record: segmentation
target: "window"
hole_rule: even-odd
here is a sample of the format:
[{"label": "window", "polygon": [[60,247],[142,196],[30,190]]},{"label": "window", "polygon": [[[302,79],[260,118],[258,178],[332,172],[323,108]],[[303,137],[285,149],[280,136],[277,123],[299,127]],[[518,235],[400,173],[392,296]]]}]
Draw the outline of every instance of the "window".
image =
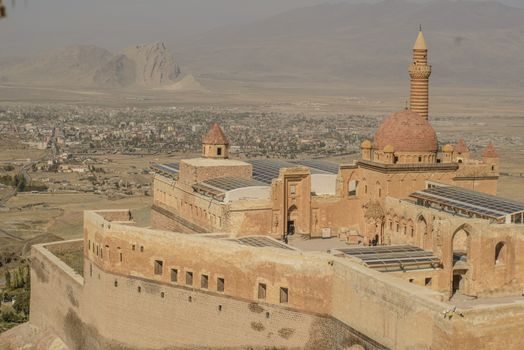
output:
[{"label": "window", "polygon": [[119,254],[119,259],[121,263],[123,260],[123,254],[121,251]]},{"label": "window", "polygon": [[155,260],[154,265],[154,274],[157,275],[162,275],[163,271],[163,261],[157,260]]},{"label": "window", "polygon": [[140,292],[141,294],[141,286],[138,286],[137,290],[139,294]]},{"label": "window", "polygon": [[409,283],[414,283],[414,279],[409,279]]},{"label": "window", "polygon": [[116,279],[114,282],[114,286],[117,287],[118,287],[118,282]]},{"label": "window", "polygon": [[88,240],[88,250],[92,249],[91,248],[91,242],[92,241]]},{"label": "window", "polygon": [[221,277],[217,278],[217,291],[220,292],[224,292],[225,288],[225,282],[224,278],[219,278]]},{"label": "window", "polygon": [[357,191],[358,181],[352,180],[353,181],[349,181],[348,186],[348,197],[354,197],[357,195]]},{"label": "window", "polygon": [[201,288],[206,289],[208,288],[208,276],[206,275],[201,275]]},{"label": "window", "polygon": [[134,243],[132,246],[132,250],[135,251],[136,250],[136,246]]},{"label": "window", "polygon": [[217,155],[220,155],[218,156],[222,155],[222,149],[223,148],[219,147],[217,149]]},{"label": "window", "polygon": [[284,304],[288,303],[288,288],[281,287],[280,290],[280,303],[284,303]]},{"label": "window", "polygon": [[497,265],[506,263],[505,262],[505,251],[506,251],[504,242],[500,242],[496,245],[495,250],[495,264]]},{"label": "window", "polygon": [[296,185],[291,185],[290,188],[290,193],[292,194],[296,194]]},{"label": "window", "polygon": [[193,272],[188,272],[190,271],[186,272],[186,285],[192,286],[193,284]]},{"label": "window", "polygon": [[432,284],[432,278],[428,278],[430,277],[426,278],[425,279],[425,286],[431,286]]},{"label": "window", "polygon": [[422,162],[422,157],[419,156],[418,158],[418,162]]},{"label": "window", "polygon": [[165,293],[163,292],[160,293],[161,298],[164,298],[165,297]]},{"label": "window", "polygon": [[90,262],[89,274],[90,272],[90,277],[92,277],[92,265]]},{"label": "window", "polygon": [[219,305],[218,307],[218,311],[222,311],[222,305]]},{"label": "window", "polygon": [[367,185],[365,185],[364,189],[364,193],[367,194],[368,190]]},{"label": "window", "polygon": [[178,280],[178,270],[176,269],[171,269],[171,282],[177,282]]},{"label": "window", "polygon": [[259,283],[258,286],[258,299],[265,300],[266,298],[266,284],[262,283]]},{"label": "window", "polygon": [[142,252],[144,252],[144,248],[142,245],[140,248],[141,253]]}]

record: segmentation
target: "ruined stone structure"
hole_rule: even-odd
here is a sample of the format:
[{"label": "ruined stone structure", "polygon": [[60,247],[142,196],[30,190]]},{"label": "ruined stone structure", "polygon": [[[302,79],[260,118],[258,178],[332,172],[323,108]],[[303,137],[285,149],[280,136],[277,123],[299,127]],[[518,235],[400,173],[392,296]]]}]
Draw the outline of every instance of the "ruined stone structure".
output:
[{"label": "ruined stone structure", "polygon": [[[84,238],[80,241],[33,246],[32,254],[31,324],[58,335],[70,349],[264,349],[273,347],[291,349],[523,349],[524,340],[517,336],[524,323],[524,204],[496,197],[499,167],[498,154],[490,143],[478,159],[474,159],[464,141],[440,147],[435,131],[427,118],[427,81],[430,72],[424,38],[421,32],[415,45],[411,109],[392,114],[379,127],[373,140],[362,141],[360,159],[353,164],[340,165],[322,161],[229,160],[229,141],[217,123],[203,139],[202,158],[183,160],[179,163],[155,165],[152,229],[135,227],[130,211],[91,211],[84,214]],[[294,234],[314,239],[338,237],[349,244],[323,252],[304,252],[280,242]],[[76,244],[83,250],[83,277],[53,254]]]}]

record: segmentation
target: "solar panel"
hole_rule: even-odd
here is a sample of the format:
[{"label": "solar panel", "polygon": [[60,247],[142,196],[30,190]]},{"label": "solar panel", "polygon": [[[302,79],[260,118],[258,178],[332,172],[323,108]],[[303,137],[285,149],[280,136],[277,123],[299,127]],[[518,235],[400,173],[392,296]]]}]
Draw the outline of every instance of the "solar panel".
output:
[{"label": "solar panel", "polygon": [[483,193],[452,186],[436,186],[424,190],[413,193],[411,197],[427,202],[433,203],[485,217],[496,219],[501,219],[508,215],[518,214],[524,212],[524,203],[519,202]]},{"label": "solar panel", "polygon": [[243,245],[257,247],[268,247],[284,249],[289,250],[295,250],[290,247],[274,239],[268,237],[260,236],[247,236],[249,237],[244,237],[230,240],[239,243]]},{"label": "solar panel", "polygon": [[194,185],[193,187],[196,191],[205,193],[216,197],[220,197],[224,196],[226,192],[236,189],[249,187],[260,186],[267,186],[267,184],[257,180],[253,179],[246,179],[234,177],[221,177],[200,182]]},{"label": "solar panel", "polygon": [[[280,169],[287,168],[291,168],[304,165],[297,164],[290,162],[281,160],[263,159],[256,160],[247,160],[248,163],[252,164],[253,168],[253,178],[266,184],[271,184],[272,180],[278,178]],[[312,174],[328,174],[329,172],[314,168],[309,167]]]},{"label": "solar panel", "polygon": [[154,171],[162,173],[169,175],[177,175],[179,172],[179,163],[158,164],[154,163],[151,167]]},{"label": "solar panel", "polygon": [[290,162],[311,168],[320,170],[329,173],[334,174],[338,174],[339,168],[339,164],[327,161],[321,160],[295,160]]},{"label": "solar panel", "polygon": [[441,263],[439,258],[433,255],[433,253],[414,246],[404,245],[398,246],[383,246],[361,247],[337,249],[347,255],[361,259],[368,267],[379,270],[384,272],[430,268],[440,267]]}]

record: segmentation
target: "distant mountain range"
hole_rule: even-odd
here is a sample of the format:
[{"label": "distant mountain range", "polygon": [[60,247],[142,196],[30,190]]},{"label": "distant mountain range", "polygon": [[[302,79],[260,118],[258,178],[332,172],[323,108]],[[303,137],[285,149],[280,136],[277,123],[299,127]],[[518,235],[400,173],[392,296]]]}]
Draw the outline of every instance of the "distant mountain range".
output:
[{"label": "distant mountain range", "polygon": [[324,4],[292,10],[266,19],[248,24],[219,28],[177,48],[177,59],[200,75],[241,80],[318,81],[341,81],[357,85],[382,83],[395,84],[405,81],[413,43],[416,37],[419,25],[423,25],[429,48],[429,59],[434,71],[431,83],[461,86],[488,86],[492,88],[524,87],[524,9],[511,7],[495,2],[450,1],[442,0],[416,4],[398,0],[388,0],[375,4]]},{"label": "distant mountain range", "polygon": [[115,54],[105,49],[94,46],[73,46],[50,52],[37,57],[25,60],[4,62],[0,71],[0,80],[6,82],[20,82],[36,84],[48,84],[57,85],[116,88],[137,87],[153,88],[172,85],[181,73],[172,53],[166,47],[163,43],[154,43],[152,44],[134,46]]},{"label": "distant mountain range", "polygon": [[[92,46],[74,46],[51,52],[31,59],[0,62],[0,81],[45,84],[77,85],[116,88],[149,88],[170,87],[181,78],[179,64],[195,74],[170,90],[176,90],[183,86],[200,89],[199,79],[235,80],[249,84],[259,82],[296,83],[310,82],[337,83],[374,87],[380,84],[407,86],[407,68],[411,59],[411,48],[417,35],[419,24],[423,26],[429,49],[429,62],[433,65],[432,86],[441,86],[503,88],[524,89],[524,8],[512,7],[495,2],[437,0],[430,2],[414,3],[401,0],[387,0],[375,4],[328,3],[296,9],[249,23],[218,28],[203,35],[176,45],[177,61],[163,43],[157,43],[131,47],[117,54]],[[504,0],[519,3],[523,0]]]}]

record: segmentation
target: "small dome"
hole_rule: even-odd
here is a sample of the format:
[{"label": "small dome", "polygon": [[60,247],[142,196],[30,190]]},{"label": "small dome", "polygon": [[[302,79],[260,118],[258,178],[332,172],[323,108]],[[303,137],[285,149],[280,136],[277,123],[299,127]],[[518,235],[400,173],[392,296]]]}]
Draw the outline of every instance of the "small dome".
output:
[{"label": "small dome", "polygon": [[367,140],[364,140],[361,144],[361,148],[364,149],[370,149],[372,148],[372,144],[371,141],[370,141],[366,139]]},{"label": "small dome", "polygon": [[446,153],[452,153],[454,150],[453,146],[451,144],[447,144],[443,147],[442,151]]},{"label": "small dome", "polygon": [[389,145],[385,146],[383,151],[386,153],[394,153],[394,149],[393,146]]},{"label": "small dome", "polygon": [[387,145],[391,145],[396,152],[437,152],[438,148],[437,136],[431,124],[417,113],[409,110],[405,110],[394,114],[384,120],[376,132],[374,141],[376,149],[384,149]]}]

